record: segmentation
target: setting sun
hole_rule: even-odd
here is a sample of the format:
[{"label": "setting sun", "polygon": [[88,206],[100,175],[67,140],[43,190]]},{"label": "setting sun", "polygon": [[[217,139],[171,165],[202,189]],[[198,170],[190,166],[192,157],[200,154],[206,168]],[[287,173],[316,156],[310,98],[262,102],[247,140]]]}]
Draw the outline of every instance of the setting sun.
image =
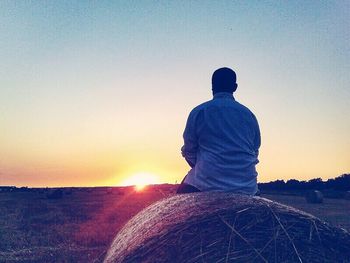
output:
[{"label": "setting sun", "polygon": [[143,190],[146,186],[151,184],[155,184],[159,183],[159,179],[155,174],[144,172],[138,172],[140,173],[136,173],[127,178],[121,185],[128,186],[134,185],[136,190],[139,191]]}]

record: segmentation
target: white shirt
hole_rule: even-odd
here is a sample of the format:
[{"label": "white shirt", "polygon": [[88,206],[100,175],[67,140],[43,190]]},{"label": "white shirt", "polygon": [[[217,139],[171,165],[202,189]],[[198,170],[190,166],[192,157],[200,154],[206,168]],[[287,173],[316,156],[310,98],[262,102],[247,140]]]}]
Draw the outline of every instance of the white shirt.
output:
[{"label": "white shirt", "polygon": [[181,150],[183,155],[192,168],[185,178],[184,182],[193,186],[202,191],[229,191],[253,195],[257,192],[257,174],[255,166],[258,162],[258,155],[261,142],[259,126],[256,118],[250,110],[236,101],[231,93],[221,92],[215,94],[213,99],[198,106],[192,110],[188,118],[185,130],[183,135],[184,141],[184,145]]}]

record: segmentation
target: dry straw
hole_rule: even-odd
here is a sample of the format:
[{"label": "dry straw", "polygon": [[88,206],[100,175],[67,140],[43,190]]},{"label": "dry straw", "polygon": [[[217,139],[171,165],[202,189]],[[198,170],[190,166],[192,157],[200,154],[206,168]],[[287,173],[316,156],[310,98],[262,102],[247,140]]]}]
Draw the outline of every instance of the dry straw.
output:
[{"label": "dry straw", "polygon": [[350,262],[350,234],[344,230],[332,226],[311,215],[292,208],[263,198],[218,192],[209,192],[178,195],[158,202],[145,209],[128,222],[116,237],[107,254],[105,262],[208,262],[212,263],[217,262]]}]

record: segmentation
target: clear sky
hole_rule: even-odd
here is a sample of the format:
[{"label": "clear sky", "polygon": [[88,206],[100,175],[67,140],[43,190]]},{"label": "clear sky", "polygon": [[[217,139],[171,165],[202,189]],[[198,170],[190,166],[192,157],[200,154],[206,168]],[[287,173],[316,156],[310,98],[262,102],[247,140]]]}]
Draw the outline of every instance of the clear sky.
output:
[{"label": "clear sky", "polygon": [[290,178],[305,180],[317,177],[327,179],[350,171],[350,1],[112,1],[37,1],[0,1],[0,185],[35,186],[74,186],[119,185],[140,173],[148,173],[158,177],[159,182],[179,182],[189,168],[181,156],[182,134],[189,111],[195,106],[211,98],[211,73],[219,67],[226,66],[235,69],[239,87],[235,95],[236,99],[251,109],[259,120],[262,136],[262,144],[258,169],[260,182]]}]

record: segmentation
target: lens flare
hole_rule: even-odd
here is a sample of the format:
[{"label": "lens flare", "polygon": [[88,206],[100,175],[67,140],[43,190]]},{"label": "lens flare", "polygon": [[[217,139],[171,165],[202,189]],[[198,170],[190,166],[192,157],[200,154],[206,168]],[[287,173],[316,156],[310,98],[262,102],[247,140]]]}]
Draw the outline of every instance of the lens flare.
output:
[{"label": "lens flare", "polygon": [[122,184],[122,185],[127,186],[135,186],[135,190],[137,191],[141,191],[145,189],[146,186],[151,184],[155,184],[159,183],[159,181],[158,177],[154,174],[146,172],[139,172],[134,174],[133,174],[125,180]]}]

